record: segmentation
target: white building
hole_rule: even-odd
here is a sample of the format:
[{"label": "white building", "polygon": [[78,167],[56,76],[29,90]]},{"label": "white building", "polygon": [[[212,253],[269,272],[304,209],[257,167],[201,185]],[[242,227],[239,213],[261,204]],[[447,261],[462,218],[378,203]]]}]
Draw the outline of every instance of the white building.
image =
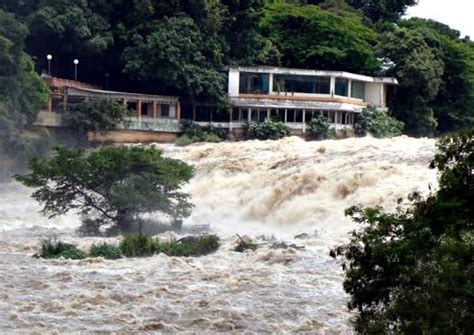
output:
[{"label": "white building", "polygon": [[321,114],[327,117],[337,129],[352,128],[356,114],[369,106],[386,109],[387,85],[398,85],[396,78],[373,77],[345,72],[294,69],[271,67],[230,67],[228,74],[228,94],[234,105],[230,118],[233,127],[242,127],[251,121],[261,121],[270,116],[285,123],[294,130],[306,131],[306,123],[315,115]]}]

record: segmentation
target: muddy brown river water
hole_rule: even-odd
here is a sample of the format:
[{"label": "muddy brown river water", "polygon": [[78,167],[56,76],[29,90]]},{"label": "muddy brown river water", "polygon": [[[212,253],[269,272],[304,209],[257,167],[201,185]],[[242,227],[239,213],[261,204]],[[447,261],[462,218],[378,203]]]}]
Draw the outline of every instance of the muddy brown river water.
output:
[{"label": "muddy brown river water", "polygon": [[[272,333],[351,334],[350,313],[346,310],[347,298],[342,288],[343,274],[339,264],[327,255],[331,248],[346,241],[351,230],[357,227],[343,216],[344,209],[352,204],[379,205],[393,210],[397,199],[413,191],[427,192],[429,183],[435,185],[436,172],[427,168],[434,152],[434,140],[403,137],[380,140],[368,138],[334,141],[308,142],[292,137],[277,141],[253,141],[236,143],[198,144],[185,147],[161,146],[168,156],[185,160],[196,167],[197,174],[185,190],[191,193],[195,209],[185,226],[206,225],[222,238],[222,246],[215,254],[196,258],[181,258],[158,255],[147,258],[111,260],[98,259],[72,260],[46,260],[32,258],[41,237],[56,235],[62,239],[86,247],[97,241],[118,239],[82,238],[75,233],[80,220],[73,214],[49,220],[38,213],[40,208],[29,196],[30,190],[14,183],[0,185],[0,333],[141,332],[182,333]],[[236,233],[248,235],[264,245],[254,252],[237,253],[232,250],[236,240]],[[271,249],[265,241],[272,238],[306,247],[303,249]],[[293,239],[298,233],[307,233],[307,239]]]}]

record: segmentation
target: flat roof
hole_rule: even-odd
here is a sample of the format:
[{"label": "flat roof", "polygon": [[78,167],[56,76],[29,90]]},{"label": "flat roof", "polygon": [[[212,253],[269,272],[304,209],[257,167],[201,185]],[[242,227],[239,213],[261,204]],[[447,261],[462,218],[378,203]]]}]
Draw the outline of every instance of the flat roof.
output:
[{"label": "flat roof", "polygon": [[398,79],[391,77],[375,77],[357,74],[352,73],[343,71],[333,71],[321,70],[303,69],[289,68],[266,66],[229,66],[229,71],[249,72],[256,73],[264,73],[281,74],[292,75],[315,76],[333,76],[355,80],[360,81],[372,83],[383,83],[387,84],[398,85]]},{"label": "flat roof", "polygon": [[169,96],[155,95],[134,93],[124,92],[110,91],[106,90],[83,88],[71,87],[67,87],[67,91],[68,95],[75,96],[101,97],[106,97],[112,99],[125,99],[129,101],[136,101],[140,100],[144,102],[153,102],[151,101],[163,102],[173,104],[178,102],[179,98],[174,96]]}]

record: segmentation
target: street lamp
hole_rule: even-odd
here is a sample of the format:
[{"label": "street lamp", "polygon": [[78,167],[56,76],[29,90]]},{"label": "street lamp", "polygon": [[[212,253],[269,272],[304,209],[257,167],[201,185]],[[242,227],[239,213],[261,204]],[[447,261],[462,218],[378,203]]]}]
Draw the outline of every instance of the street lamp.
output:
[{"label": "street lamp", "polygon": [[48,75],[51,76],[51,62],[53,58],[54,57],[50,54],[49,53],[46,57],[48,62]]},{"label": "street lamp", "polygon": [[74,77],[76,82],[77,80],[77,70],[79,62],[79,60],[78,59],[74,59],[73,64],[74,62],[75,70],[75,75]]}]

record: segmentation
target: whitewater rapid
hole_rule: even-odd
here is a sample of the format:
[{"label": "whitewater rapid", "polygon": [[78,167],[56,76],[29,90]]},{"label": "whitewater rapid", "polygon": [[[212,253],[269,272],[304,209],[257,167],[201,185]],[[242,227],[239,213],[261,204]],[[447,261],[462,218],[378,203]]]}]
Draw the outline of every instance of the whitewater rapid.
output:
[{"label": "whitewater rapid", "polygon": [[[197,144],[185,147],[159,145],[167,156],[181,159],[195,166],[197,174],[185,188],[191,195],[195,208],[185,225],[207,225],[222,238],[222,247],[212,255],[196,258],[178,258],[159,255],[148,258],[110,261],[101,259],[71,260],[43,260],[30,257],[37,249],[39,238],[53,234],[85,248],[95,242],[106,240],[113,242],[118,239],[82,238],[74,233],[80,221],[74,214],[49,220],[38,212],[40,208],[28,195],[31,191],[15,183],[0,185],[0,333],[21,332],[134,332],[155,331],[162,332],[215,333],[226,332],[351,334],[350,313],[346,310],[347,298],[342,288],[343,275],[340,266],[327,254],[331,248],[347,240],[349,232],[357,227],[343,215],[344,209],[353,204],[381,206],[389,210],[395,208],[398,199],[415,190],[426,194],[429,186],[436,187],[436,172],[427,168],[434,153],[434,140],[403,137],[382,140],[367,138],[314,142],[305,142],[295,136],[278,141],[255,141],[213,144]],[[254,252],[239,253],[232,251],[237,233],[249,235],[263,245]],[[269,239],[280,240],[306,247],[303,249],[271,249]],[[306,239],[293,239],[298,233],[307,233]]]}]

